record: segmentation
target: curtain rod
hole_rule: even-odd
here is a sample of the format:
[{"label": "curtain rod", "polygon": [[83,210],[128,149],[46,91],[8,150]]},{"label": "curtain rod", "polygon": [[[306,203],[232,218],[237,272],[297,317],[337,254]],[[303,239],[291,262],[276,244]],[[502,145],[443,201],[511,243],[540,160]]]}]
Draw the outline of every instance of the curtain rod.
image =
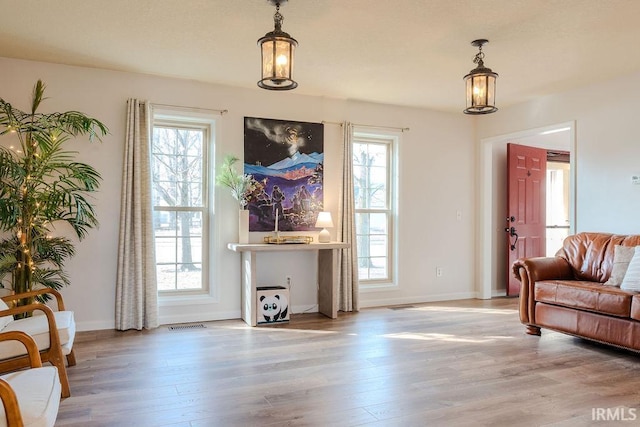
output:
[{"label": "curtain rod", "polygon": [[402,132],[408,131],[411,129],[408,127],[403,127],[385,126],[369,125],[352,123],[353,126],[360,127],[375,128],[382,129],[399,130]]},{"label": "curtain rod", "polygon": [[221,115],[228,113],[228,109],[213,109],[197,107],[190,107],[175,105],[167,104],[151,103],[151,105],[155,107],[166,108],[183,109],[181,110],[199,111],[212,112],[217,113]]},{"label": "curtain rod", "polygon": [[[399,127],[385,126],[369,125],[352,123],[352,126],[361,127],[373,128],[384,129],[399,130],[403,132],[408,131],[411,129],[408,127]],[[320,123],[325,124],[331,124],[343,126],[343,122],[324,121],[324,120]]]}]

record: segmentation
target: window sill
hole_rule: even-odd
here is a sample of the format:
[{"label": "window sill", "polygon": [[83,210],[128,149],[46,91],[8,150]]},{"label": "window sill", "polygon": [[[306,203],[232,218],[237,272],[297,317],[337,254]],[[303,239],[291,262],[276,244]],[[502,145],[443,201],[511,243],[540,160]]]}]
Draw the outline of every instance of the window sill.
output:
[{"label": "window sill", "polygon": [[215,304],[219,302],[218,299],[208,294],[191,294],[187,295],[159,295],[158,300],[158,304],[160,307],[173,306],[202,305],[209,304]]},{"label": "window sill", "polygon": [[364,293],[371,292],[385,291],[396,290],[399,288],[397,284],[392,282],[383,282],[379,283],[359,283],[359,291]]}]

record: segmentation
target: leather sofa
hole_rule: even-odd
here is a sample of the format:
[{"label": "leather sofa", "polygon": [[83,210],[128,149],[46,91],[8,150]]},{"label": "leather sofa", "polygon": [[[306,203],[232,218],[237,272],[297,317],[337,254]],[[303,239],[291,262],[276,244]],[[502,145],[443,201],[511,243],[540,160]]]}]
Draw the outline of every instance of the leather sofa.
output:
[{"label": "leather sofa", "polygon": [[640,245],[640,235],[616,235],[604,233],[579,233],[565,239],[563,246],[554,257],[525,258],[519,259],[512,265],[513,273],[521,282],[519,306],[520,320],[526,327],[526,333],[533,335],[541,335],[540,328],[546,328],[603,343],[640,352],[640,294],[604,284],[610,277],[613,266],[615,245],[634,247]]}]

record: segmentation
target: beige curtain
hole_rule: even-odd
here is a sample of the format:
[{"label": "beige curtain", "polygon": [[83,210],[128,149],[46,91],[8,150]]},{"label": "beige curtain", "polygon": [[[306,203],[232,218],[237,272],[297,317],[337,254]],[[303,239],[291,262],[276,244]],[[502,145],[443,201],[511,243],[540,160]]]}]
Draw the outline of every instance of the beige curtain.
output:
[{"label": "beige curtain", "polygon": [[148,102],[129,98],[127,105],[127,118],[121,204],[116,293],[116,329],[120,330],[154,328],[158,326],[158,305],[152,216],[150,152],[150,106]]},{"label": "beige curtain", "polygon": [[350,244],[350,248],[342,250],[338,259],[340,276],[338,309],[342,311],[359,311],[358,289],[357,245],[355,227],[355,215],[353,173],[353,157],[352,138],[353,128],[351,123],[346,122],[342,125],[344,134],[343,143],[343,184],[340,195],[339,214],[338,240]]}]

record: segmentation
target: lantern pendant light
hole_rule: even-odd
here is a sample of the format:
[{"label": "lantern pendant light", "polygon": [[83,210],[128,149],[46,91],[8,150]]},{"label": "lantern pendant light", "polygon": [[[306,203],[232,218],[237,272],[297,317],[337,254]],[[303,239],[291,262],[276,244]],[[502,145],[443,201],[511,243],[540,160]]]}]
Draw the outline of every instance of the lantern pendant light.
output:
[{"label": "lantern pendant light", "polygon": [[274,15],[274,30],[268,33],[257,41],[261,51],[262,64],[261,80],[257,83],[259,87],[270,90],[290,90],[296,88],[299,84],[292,79],[292,74],[294,58],[294,51],[298,44],[290,35],[282,30],[283,17],[279,11],[281,4],[288,0],[267,0],[272,4],[276,6],[276,11]]},{"label": "lantern pendant light", "polygon": [[485,39],[473,40],[472,45],[478,47],[479,51],[476,55],[473,62],[477,64],[476,68],[470,71],[464,78],[466,86],[466,108],[463,113],[474,115],[493,113],[498,110],[495,106],[496,79],[499,75],[483,65],[484,54],[481,47],[489,41]]}]

